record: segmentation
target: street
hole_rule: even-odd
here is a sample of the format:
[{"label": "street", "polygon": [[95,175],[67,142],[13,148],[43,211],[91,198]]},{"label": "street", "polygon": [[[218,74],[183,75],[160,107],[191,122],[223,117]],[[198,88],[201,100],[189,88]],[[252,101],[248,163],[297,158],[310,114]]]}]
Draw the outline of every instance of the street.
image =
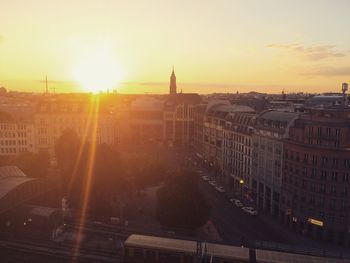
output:
[{"label": "street", "polygon": [[274,230],[270,228],[260,220],[259,216],[252,216],[245,213],[242,209],[237,207],[228,200],[223,193],[217,192],[213,186],[209,185],[207,181],[200,180],[199,186],[201,190],[206,197],[211,206],[211,210],[212,220],[224,241],[237,245],[241,245],[243,238],[246,243],[252,244],[256,240],[260,240],[283,243],[289,243],[287,239],[282,236]]}]

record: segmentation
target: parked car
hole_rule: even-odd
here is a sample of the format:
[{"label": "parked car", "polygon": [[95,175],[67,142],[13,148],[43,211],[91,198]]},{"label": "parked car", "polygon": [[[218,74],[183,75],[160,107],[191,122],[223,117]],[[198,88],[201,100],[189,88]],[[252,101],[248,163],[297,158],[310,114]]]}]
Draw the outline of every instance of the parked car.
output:
[{"label": "parked car", "polygon": [[209,181],[209,184],[215,187],[217,186],[217,182],[215,181]]},{"label": "parked car", "polygon": [[259,213],[252,207],[242,207],[242,210],[249,214],[253,216],[255,216]]},{"label": "parked car", "polygon": [[239,200],[237,200],[233,203],[238,207],[243,207],[244,206],[242,202]]},{"label": "parked car", "polygon": [[201,178],[205,181],[209,181],[210,180],[209,176],[201,176]]},{"label": "parked car", "polygon": [[234,204],[237,199],[233,198],[232,197],[229,201]]},{"label": "parked car", "polygon": [[225,193],[225,191],[224,187],[220,186],[218,186],[214,188],[219,192],[224,193]]}]

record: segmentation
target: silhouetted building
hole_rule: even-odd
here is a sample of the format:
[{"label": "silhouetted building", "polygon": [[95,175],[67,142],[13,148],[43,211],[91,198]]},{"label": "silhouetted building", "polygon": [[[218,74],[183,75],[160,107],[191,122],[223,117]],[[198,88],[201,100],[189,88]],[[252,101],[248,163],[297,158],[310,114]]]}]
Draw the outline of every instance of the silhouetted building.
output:
[{"label": "silhouetted building", "polygon": [[192,145],[193,141],[194,131],[194,110],[195,106],[201,102],[201,98],[198,94],[190,93],[179,93],[170,95],[166,98],[164,110],[164,130],[163,137],[165,142],[169,145],[184,146],[188,146]]},{"label": "silhouetted building", "polygon": [[172,73],[170,77],[170,83],[169,90],[169,94],[176,94],[177,92],[176,77],[174,72],[174,68],[173,67]]},{"label": "silhouetted building", "polygon": [[141,143],[150,142],[163,141],[163,122],[164,100],[162,100],[148,96],[144,96],[136,99],[131,103],[130,108],[130,114],[129,118],[131,135],[133,139],[133,142],[143,142]]}]

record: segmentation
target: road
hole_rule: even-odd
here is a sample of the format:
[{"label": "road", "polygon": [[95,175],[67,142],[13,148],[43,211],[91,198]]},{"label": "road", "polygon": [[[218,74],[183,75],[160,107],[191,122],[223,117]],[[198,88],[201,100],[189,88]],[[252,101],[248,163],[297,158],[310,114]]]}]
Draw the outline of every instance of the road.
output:
[{"label": "road", "polygon": [[213,186],[209,185],[207,181],[200,180],[199,186],[201,191],[206,197],[211,207],[211,212],[212,220],[224,241],[237,245],[241,245],[242,237],[246,243],[253,244],[255,240],[260,240],[283,243],[290,243],[288,239],[267,225],[257,216],[251,216],[232,204],[224,194],[217,191]]}]

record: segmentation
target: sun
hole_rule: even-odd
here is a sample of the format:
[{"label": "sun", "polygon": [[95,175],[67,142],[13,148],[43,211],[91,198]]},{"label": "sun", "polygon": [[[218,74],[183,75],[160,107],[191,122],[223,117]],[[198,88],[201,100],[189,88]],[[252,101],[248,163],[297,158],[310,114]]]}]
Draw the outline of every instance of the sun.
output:
[{"label": "sun", "polygon": [[117,61],[114,57],[111,51],[106,48],[102,47],[94,50],[90,50],[82,55],[75,67],[74,73],[74,77],[77,82],[79,82],[82,87],[85,91],[96,93],[100,92],[114,89],[118,84],[121,80],[121,70],[117,63]]}]

